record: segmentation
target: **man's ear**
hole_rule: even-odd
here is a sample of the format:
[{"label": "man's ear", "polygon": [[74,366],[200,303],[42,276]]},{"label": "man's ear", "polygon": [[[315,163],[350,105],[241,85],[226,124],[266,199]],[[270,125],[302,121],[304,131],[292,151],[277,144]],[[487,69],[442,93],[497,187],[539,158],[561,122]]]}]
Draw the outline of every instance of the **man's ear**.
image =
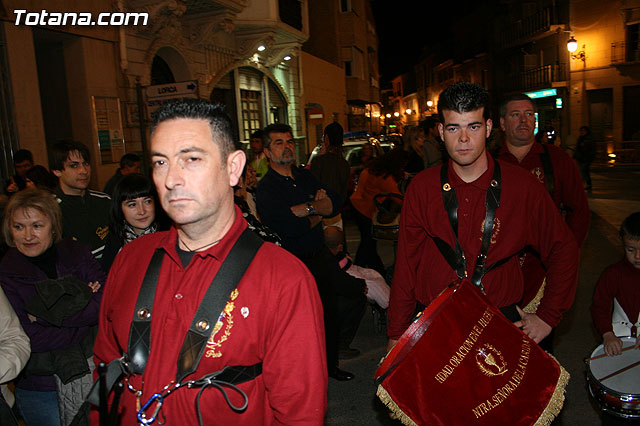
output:
[{"label": "man's ear", "polygon": [[54,175],[59,178],[60,176],[61,178],[62,172],[63,171],[57,170],[51,170]]},{"label": "man's ear", "polygon": [[438,131],[441,139],[444,141],[444,125],[442,123],[438,123],[437,126]]},{"label": "man's ear", "polygon": [[505,125],[504,127],[505,120],[502,116],[500,119],[500,127],[504,132],[505,130]]},{"label": "man's ear", "polygon": [[227,160],[227,174],[228,172],[230,186],[233,187],[237,185],[243,172],[246,161],[246,156],[244,152],[240,150],[236,150],[228,155]]},{"label": "man's ear", "polygon": [[486,120],[486,130],[487,128],[486,136],[488,139],[491,134],[491,131],[493,127],[493,125],[492,118],[491,120],[490,118]]}]

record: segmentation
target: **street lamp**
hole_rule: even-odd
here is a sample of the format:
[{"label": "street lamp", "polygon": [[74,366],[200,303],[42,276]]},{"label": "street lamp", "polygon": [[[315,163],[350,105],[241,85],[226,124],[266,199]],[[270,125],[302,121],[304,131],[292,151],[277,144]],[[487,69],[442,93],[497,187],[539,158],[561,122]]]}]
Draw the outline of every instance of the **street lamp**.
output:
[{"label": "street lamp", "polygon": [[583,44],[582,49],[584,49],[580,51],[576,53],[575,53],[578,47],[578,43],[576,39],[572,36],[571,37],[567,43],[567,48],[568,50],[571,54],[571,58],[574,59],[582,60],[584,63],[586,60],[585,50],[586,45]]}]

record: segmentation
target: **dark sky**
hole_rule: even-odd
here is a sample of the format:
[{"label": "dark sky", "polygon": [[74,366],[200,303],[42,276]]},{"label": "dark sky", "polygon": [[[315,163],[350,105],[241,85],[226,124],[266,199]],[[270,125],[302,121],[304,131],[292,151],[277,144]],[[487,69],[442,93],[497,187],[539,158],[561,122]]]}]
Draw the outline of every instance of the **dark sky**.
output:
[{"label": "dark sky", "polygon": [[370,0],[374,16],[379,42],[379,63],[382,83],[388,82],[392,78],[410,69],[417,61],[421,52],[421,46],[426,38],[427,18],[415,7],[400,10],[398,5],[412,3],[425,4],[421,2],[413,2],[393,0]]},{"label": "dark sky", "polygon": [[472,14],[474,8],[479,7],[475,0],[421,0],[417,1],[397,0],[370,0],[379,40],[379,67],[381,75],[381,83],[384,84],[398,75],[411,70],[413,65],[417,63],[424,46],[426,45],[432,48],[443,48],[450,37],[451,27],[463,19],[461,15],[466,11]]}]

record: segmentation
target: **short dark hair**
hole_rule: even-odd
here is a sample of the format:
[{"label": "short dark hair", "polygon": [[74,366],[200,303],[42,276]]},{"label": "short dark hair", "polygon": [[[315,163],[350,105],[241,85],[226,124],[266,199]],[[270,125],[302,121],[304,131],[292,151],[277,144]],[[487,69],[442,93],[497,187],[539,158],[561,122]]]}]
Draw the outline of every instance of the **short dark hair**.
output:
[{"label": "short dark hair", "polygon": [[535,113],[537,111],[537,107],[533,101],[530,97],[523,93],[519,93],[517,94],[511,95],[504,99],[500,106],[499,113],[501,118],[505,118],[508,103],[516,101],[529,101],[532,105]]},{"label": "short dark hair", "polygon": [[620,229],[620,234],[621,238],[627,237],[634,240],[640,240],[640,211],[630,214],[622,223]]},{"label": "short dark hair", "polygon": [[263,138],[263,130],[259,129],[258,129],[250,135],[250,139],[258,138],[262,140]]},{"label": "short dark hair", "polygon": [[35,165],[25,172],[25,177],[33,182],[38,188],[47,190],[54,191],[58,183],[57,177],[50,172],[43,166],[39,165]]},{"label": "short dark hair", "polygon": [[458,82],[448,87],[440,94],[438,102],[438,112],[440,121],[444,123],[443,111],[448,110],[460,113],[474,111],[484,107],[483,114],[484,118],[487,119],[490,117],[490,108],[488,92],[482,86],[468,82]]},{"label": "short dark hair", "polygon": [[51,147],[50,166],[50,170],[64,170],[65,166],[64,165],[65,161],[69,158],[70,153],[77,151],[84,161],[90,162],[90,156],[88,148],[82,143],[75,141],[64,140],[56,143]]},{"label": "short dark hair", "polygon": [[343,136],[344,132],[342,126],[337,122],[333,122],[326,126],[324,130],[323,134],[329,137],[329,145],[335,147],[342,147],[343,143]]},{"label": "short dark hair", "polygon": [[426,117],[420,124],[420,126],[424,129],[425,133],[427,133],[438,124],[438,120],[437,120],[433,117]]},{"label": "short dark hair", "polygon": [[263,146],[268,149],[270,145],[271,141],[271,133],[289,133],[293,135],[292,127],[286,124],[282,123],[272,123],[266,127],[263,131]]},{"label": "short dark hair", "polygon": [[141,174],[134,173],[124,176],[115,186],[111,199],[111,204],[109,214],[110,230],[117,239],[119,243],[124,244],[125,238],[124,232],[125,226],[125,219],[122,210],[122,202],[135,199],[141,197],[150,197],[154,199],[156,211],[156,222],[158,217],[158,201],[154,184],[150,179]]},{"label": "short dark hair", "polygon": [[34,160],[33,159],[33,155],[29,150],[23,149],[18,149],[13,155],[13,160],[14,164],[21,163],[25,161],[29,161],[33,164]]},{"label": "short dark hair", "polygon": [[153,123],[151,127],[151,136],[162,122],[177,119],[183,119],[206,120],[210,128],[212,139],[219,147],[223,161],[225,161],[229,154],[238,149],[238,144],[234,136],[233,125],[231,119],[225,111],[224,105],[219,103],[213,104],[204,100],[196,99],[183,99],[185,100],[171,102],[165,105],[153,114]]},{"label": "short dark hair", "polygon": [[120,168],[131,167],[135,166],[136,161],[137,163],[141,162],[141,158],[137,154],[131,153],[127,153],[122,156],[120,160]]}]

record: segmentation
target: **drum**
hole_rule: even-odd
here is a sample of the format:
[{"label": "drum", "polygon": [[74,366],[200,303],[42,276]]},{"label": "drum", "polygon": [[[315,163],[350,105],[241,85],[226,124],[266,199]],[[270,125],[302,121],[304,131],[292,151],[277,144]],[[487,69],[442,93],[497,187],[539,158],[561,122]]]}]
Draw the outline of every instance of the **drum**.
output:
[{"label": "drum", "polygon": [[507,424],[513,426],[549,425],[560,411],[564,401],[564,390],[570,375],[558,363],[505,317],[478,288],[465,279],[458,285],[451,286],[441,293],[406,330],[375,373],[375,379],[378,386],[377,395],[405,425],[458,426],[491,426]]},{"label": "drum", "polygon": [[[587,361],[587,380],[589,391],[602,410],[614,416],[626,419],[640,419],[640,365],[603,380],[607,376],[625,367],[640,361],[640,350],[628,350],[617,356],[611,357],[607,356]],[[631,337],[621,337],[623,347],[629,347],[635,345],[636,339]],[[600,345],[591,353],[591,358],[597,357],[604,354],[604,346]]]}]

